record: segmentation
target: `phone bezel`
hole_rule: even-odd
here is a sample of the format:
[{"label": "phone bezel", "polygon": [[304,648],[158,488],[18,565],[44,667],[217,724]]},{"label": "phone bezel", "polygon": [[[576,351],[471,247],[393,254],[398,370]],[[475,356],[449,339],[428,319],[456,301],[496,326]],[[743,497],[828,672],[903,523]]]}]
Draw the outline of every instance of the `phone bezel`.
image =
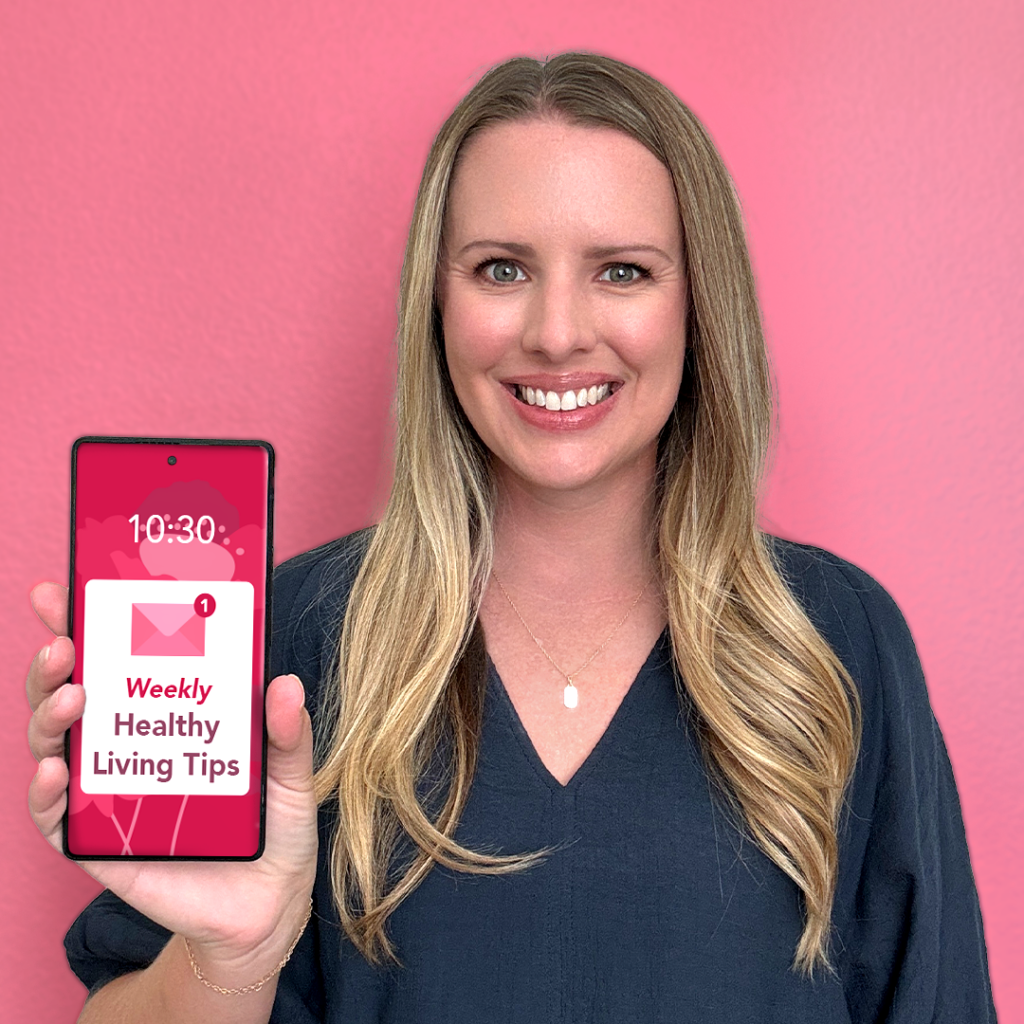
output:
[{"label": "phone bezel", "polygon": [[[203,446],[263,448],[267,456],[267,517],[265,581],[263,674],[261,720],[262,746],[259,836],[257,848],[253,854],[239,855],[129,855],[73,853],[69,845],[70,801],[68,797],[62,821],[62,846],[65,856],[74,861],[254,861],[261,857],[265,849],[266,835],[267,756],[268,740],[266,722],[266,691],[269,683],[272,616],[274,477],[275,451],[269,442],[253,439],[109,436],[86,435],[76,439],[71,448],[71,476],[68,617],[68,637],[74,637],[74,607],[77,483],[77,461],[79,446],[92,443],[131,445]],[[70,729],[64,735],[64,756],[69,772],[69,788],[71,763],[70,734]]]}]

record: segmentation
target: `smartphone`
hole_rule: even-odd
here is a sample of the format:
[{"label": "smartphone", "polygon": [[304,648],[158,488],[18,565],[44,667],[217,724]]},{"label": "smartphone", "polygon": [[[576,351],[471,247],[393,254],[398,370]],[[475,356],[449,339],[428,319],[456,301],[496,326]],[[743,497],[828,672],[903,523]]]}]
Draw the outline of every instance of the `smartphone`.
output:
[{"label": "smartphone", "polygon": [[64,853],[73,859],[250,860],[262,855],[265,831],[266,745],[264,699],[268,668],[274,452],[267,442],[165,438],[82,437],[73,444],[72,461],[69,631],[77,654],[71,682],[86,688],[85,711],[65,736],[70,785],[64,821]]}]

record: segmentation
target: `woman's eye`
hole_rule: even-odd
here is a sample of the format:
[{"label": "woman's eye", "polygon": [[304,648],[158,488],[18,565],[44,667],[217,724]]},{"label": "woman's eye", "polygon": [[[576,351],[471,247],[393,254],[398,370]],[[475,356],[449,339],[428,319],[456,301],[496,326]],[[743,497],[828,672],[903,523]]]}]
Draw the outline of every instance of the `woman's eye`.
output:
[{"label": "woman's eye", "polygon": [[628,284],[633,283],[644,277],[649,276],[643,268],[632,264],[614,264],[605,270],[602,277],[612,283],[621,284]]},{"label": "woman's eye", "polygon": [[481,268],[489,279],[498,283],[510,283],[524,278],[517,264],[508,260],[493,260],[484,264]]}]

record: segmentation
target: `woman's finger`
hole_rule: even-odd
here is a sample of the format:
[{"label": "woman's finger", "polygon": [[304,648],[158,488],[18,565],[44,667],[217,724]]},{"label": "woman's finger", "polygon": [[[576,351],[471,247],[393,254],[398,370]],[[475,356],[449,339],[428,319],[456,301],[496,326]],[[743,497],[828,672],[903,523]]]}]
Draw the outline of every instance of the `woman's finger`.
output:
[{"label": "woman's finger", "polygon": [[74,666],[75,660],[74,646],[68,637],[56,637],[50,644],[40,650],[31,663],[26,682],[26,690],[30,706],[34,711],[63,685],[69,677]]},{"label": "woman's finger", "polygon": [[58,637],[67,634],[68,589],[54,582],[44,582],[33,588],[29,596],[33,609],[42,622]]},{"label": "woman's finger", "polygon": [[50,757],[41,761],[29,788],[28,802],[31,815],[36,825],[55,849],[62,850],[62,822],[67,798],[68,770],[63,758]]},{"label": "woman's finger", "polygon": [[267,841],[265,859],[268,867],[286,865],[291,872],[304,865],[308,868],[310,886],[315,870],[317,841],[316,824],[316,801],[313,783],[312,760],[313,741],[309,716],[304,706],[304,692],[300,681],[294,676],[277,677],[268,688],[266,703],[268,739],[267,759]]},{"label": "woman's finger", "polygon": [[64,684],[53,693],[40,702],[29,722],[28,733],[29,746],[37,762],[52,757],[63,757],[64,734],[74,721],[81,717],[85,704],[84,688],[75,684]]},{"label": "woman's finger", "polygon": [[268,738],[268,776],[289,790],[304,793],[312,790],[312,737],[310,721],[304,707],[304,691],[300,680],[293,675],[274,678],[267,692],[266,707]]}]

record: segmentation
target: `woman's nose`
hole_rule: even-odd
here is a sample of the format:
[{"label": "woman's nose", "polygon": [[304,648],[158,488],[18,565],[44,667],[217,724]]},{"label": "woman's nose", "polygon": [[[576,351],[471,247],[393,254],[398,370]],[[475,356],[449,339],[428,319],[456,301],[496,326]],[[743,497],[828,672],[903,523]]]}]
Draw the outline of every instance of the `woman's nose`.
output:
[{"label": "woman's nose", "polygon": [[587,351],[594,346],[596,339],[593,317],[587,298],[579,284],[567,278],[553,277],[535,288],[529,302],[522,340],[523,350],[545,355],[553,361],[560,361],[577,351]]}]

